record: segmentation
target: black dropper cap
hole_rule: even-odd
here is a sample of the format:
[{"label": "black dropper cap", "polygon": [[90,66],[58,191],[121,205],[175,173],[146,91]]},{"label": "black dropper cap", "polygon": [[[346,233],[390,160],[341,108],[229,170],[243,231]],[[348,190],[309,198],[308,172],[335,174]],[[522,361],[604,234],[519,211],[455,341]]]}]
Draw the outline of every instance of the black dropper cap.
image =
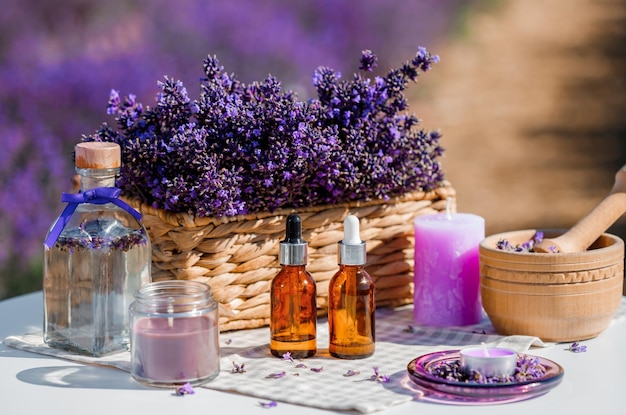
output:
[{"label": "black dropper cap", "polygon": [[307,242],[302,239],[302,225],[301,218],[296,214],[292,214],[288,216],[286,224],[286,239],[280,242],[280,254],[279,259],[281,265],[305,265],[307,262]]}]

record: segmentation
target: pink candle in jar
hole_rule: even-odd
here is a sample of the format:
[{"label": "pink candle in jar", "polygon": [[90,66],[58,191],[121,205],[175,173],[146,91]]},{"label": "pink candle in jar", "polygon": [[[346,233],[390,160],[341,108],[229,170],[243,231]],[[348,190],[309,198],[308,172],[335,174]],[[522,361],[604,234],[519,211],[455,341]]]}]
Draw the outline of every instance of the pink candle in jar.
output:
[{"label": "pink candle in jar", "polygon": [[135,294],[135,301],[130,305],[131,351],[131,375],[138,381],[149,386],[164,387],[171,387],[183,384],[200,385],[214,379],[219,373],[219,334],[217,302],[213,299],[211,289],[207,284],[191,281],[161,281],[147,284],[139,289]]},{"label": "pink candle in jar", "polygon": [[216,322],[209,316],[196,316],[181,318],[143,318],[136,321],[134,327],[133,343],[134,353],[133,370],[139,377],[165,383],[177,383],[210,377],[219,371],[219,336]]},{"label": "pink candle in jar", "polygon": [[479,323],[482,317],[482,305],[480,297],[479,258],[479,243],[485,236],[485,223],[483,218],[474,214],[460,213],[451,213],[449,211],[445,213],[419,216],[414,219],[415,240],[414,271],[414,321],[419,324],[431,326],[459,326]]}]

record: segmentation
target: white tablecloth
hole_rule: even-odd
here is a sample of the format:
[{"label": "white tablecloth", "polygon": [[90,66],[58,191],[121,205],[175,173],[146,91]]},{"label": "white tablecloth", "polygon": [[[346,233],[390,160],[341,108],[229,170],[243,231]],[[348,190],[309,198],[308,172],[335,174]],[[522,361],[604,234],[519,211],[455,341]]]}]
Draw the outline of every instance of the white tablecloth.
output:
[{"label": "white tablecloth", "polygon": [[[376,351],[372,357],[356,360],[344,360],[331,357],[328,352],[328,335],[327,320],[321,317],[318,322],[317,353],[314,357],[293,362],[285,361],[272,356],[269,351],[269,327],[221,333],[220,338],[221,371],[218,377],[203,387],[211,389],[229,391],[257,397],[261,400],[286,402],[325,409],[340,410],[351,410],[366,413],[382,410],[401,403],[415,399],[415,389],[407,388],[406,382],[407,364],[416,357],[431,352],[456,349],[472,345],[488,344],[512,348],[523,353],[531,347],[551,347],[535,337],[523,336],[504,337],[496,335],[487,317],[478,325],[464,327],[434,328],[415,326],[412,319],[412,305],[394,309],[378,309],[376,316]],[[4,343],[14,348],[82,363],[109,366],[130,371],[130,353],[124,352],[101,358],[91,358],[49,348],[43,343],[42,334],[38,332],[12,335],[5,338]],[[379,373],[391,376],[389,382],[377,382],[370,379],[374,372],[374,367],[378,367]],[[232,373],[233,362],[239,365],[244,364],[246,373]],[[271,378],[267,375],[284,371],[288,374],[281,378]],[[360,374],[352,376],[343,376],[350,370]],[[295,367],[300,363],[304,363],[306,367]]]}]

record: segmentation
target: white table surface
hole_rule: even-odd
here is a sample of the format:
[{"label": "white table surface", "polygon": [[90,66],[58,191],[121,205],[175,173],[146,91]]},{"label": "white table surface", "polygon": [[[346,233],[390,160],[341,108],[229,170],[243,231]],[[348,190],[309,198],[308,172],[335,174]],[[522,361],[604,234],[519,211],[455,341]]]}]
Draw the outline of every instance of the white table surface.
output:
[{"label": "white table surface", "polygon": [[[275,408],[261,408],[258,398],[200,388],[195,388],[195,394],[177,397],[170,391],[145,387],[135,382],[127,372],[105,367],[89,366],[30,353],[0,344],[0,414],[90,414],[148,414],[152,415],[184,413],[191,414],[215,413],[218,408],[232,413],[286,415],[341,413],[279,402]],[[559,344],[544,348],[533,348],[528,353],[550,359],[563,366],[565,373],[562,383],[545,395],[519,402],[494,405],[461,406],[414,401],[395,406],[376,414],[384,415],[407,414],[482,414],[505,414],[510,415],[587,413],[593,415],[601,411],[603,415],[626,414],[626,319],[621,319],[596,338],[582,342],[588,349],[583,353],[574,353],[566,350],[568,344]],[[41,330],[43,316],[42,293],[36,292],[0,302],[0,341],[9,335],[22,334]]]}]

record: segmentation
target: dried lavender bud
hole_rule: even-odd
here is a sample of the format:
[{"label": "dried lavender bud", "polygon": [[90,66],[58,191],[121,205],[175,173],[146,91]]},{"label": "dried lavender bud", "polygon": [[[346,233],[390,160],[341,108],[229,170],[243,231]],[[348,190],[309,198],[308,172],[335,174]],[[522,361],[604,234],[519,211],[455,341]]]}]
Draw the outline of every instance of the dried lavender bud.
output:
[{"label": "dried lavender bud", "polygon": [[520,244],[513,246],[509,241],[504,239],[500,239],[496,244],[496,248],[501,250],[513,252],[533,252],[534,246],[543,240],[544,233],[540,231],[536,231],[532,238]]},{"label": "dried lavender bud", "polygon": [[461,369],[460,361],[458,359],[447,361],[441,361],[427,367],[427,371],[432,375],[445,380],[457,382],[486,384],[493,383],[507,383],[528,381],[542,378],[546,373],[546,368],[540,363],[538,358],[526,355],[519,354],[518,357],[516,369],[513,375],[485,377],[481,373],[474,371],[467,373]]}]

